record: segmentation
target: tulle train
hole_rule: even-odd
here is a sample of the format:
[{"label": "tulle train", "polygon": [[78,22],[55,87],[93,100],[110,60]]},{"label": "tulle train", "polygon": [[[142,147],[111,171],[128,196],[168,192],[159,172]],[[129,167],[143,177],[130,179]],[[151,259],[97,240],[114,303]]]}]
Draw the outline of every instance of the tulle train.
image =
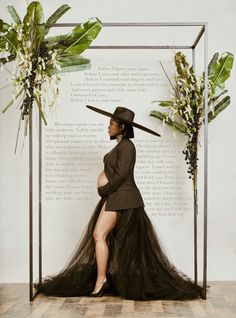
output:
[{"label": "tulle train", "polygon": [[[110,290],[108,291],[110,295],[118,295],[126,299],[137,300],[153,300],[162,299],[183,300],[194,299],[199,297],[203,297],[203,287],[193,281],[171,263],[166,255],[156,232],[144,208],[136,208],[119,211],[116,227],[111,231],[107,237],[107,241],[109,249],[109,257],[107,267],[107,278],[110,285]],[[46,276],[40,285],[37,281],[34,285],[37,290],[47,295],[71,297],[72,296],[86,296],[94,289],[97,273],[94,238],[92,234],[98,217],[106,198],[102,197],[99,201],[96,206],[89,222],[85,229],[82,237],[74,251],[71,258],[61,271],[53,276]]]}]

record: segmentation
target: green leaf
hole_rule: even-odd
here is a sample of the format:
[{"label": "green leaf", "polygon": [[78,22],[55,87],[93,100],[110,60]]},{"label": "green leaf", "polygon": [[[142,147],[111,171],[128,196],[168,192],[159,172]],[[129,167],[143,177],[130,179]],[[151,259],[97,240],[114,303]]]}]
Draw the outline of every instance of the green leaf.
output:
[{"label": "green leaf", "polygon": [[[10,25],[6,23],[2,20],[0,18],[0,32],[6,33],[7,34],[3,36],[0,36],[0,48],[3,50],[5,50],[5,46],[7,42],[9,47],[8,52],[9,52],[13,54],[16,52],[18,46],[18,42],[17,35],[16,31],[12,29]],[[10,31],[9,29],[10,27]]]},{"label": "green leaf", "polygon": [[174,104],[173,103],[172,101],[161,101],[159,104],[160,106],[165,107],[170,107]]},{"label": "green leaf", "polygon": [[165,120],[165,124],[166,123],[173,128],[174,128],[181,132],[182,133],[186,133],[187,127],[182,124],[175,121],[173,121],[167,120],[167,115],[162,113],[163,112],[156,111],[154,110],[150,112],[150,116],[152,116],[157,118],[163,121]]},{"label": "green leaf", "polygon": [[221,55],[221,56],[218,61],[213,63],[210,69],[209,77],[209,81],[211,81],[211,85],[213,92],[217,86],[221,89],[224,89],[225,81],[229,78],[231,70],[233,66],[234,57],[233,54],[229,53],[230,52],[226,52]]},{"label": "green leaf", "polygon": [[40,44],[43,40],[45,35],[45,29],[44,18],[43,9],[40,3],[40,2],[35,1],[31,3],[30,3],[28,7],[27,8],[27,13],[23,21],[24,25],[23,28],[26,34],[28,34],[29,38],[32,42],[33,47],[34,49],[38,49]]},{"label": "green leaf", "polygon": [[215,95],[212,99],[212,100],[214,103],[217,99],[223,95],[228,92],[228,90],[225,90],[221,91],[221,93],[217,95]]},{"label": "green leaf", "polygon": [[39,110],[41,116],[45,124],[46,126],[47,124],[47,122],[43,112],[42,109],[41,103],[36,95],[34,95],[35,100]]},{"label": "green leaf", "polygon": [[208,66],[208,75],[210,76],[214,71],[215,66],[217,62],[219,55],[219,54],[217,51],[213,56]]},{"label": "green leaf", "polygon": [[91,69],[91,63],[89,63],[87,64],[75,65],[63,67],[59,72],[58,70],[58,73],[62,73],[75,72],[87,70]]},{"label": "green leaf", "polygon": [[208,114],[208,122],[210,122],[219,115],[219,113],[223,111],[228,105],[229,107],[230,101],[230,96],[226,96],[225,98],[214,107],[214,115],[211,110]]},{"label": "green leaf", "polygon": [[[5,113],[10,106],[14,103],[14,99],[12,99],[2,111],[2,113]],[[17,94],[15,97],[15,100],[20,96],[24,89],[22,88]]]},{"label": "green leaf", "polygon": [[16,24],[20,24],[21,22],[21,20],[14,6],[10,5],[8,6],[7,7],[7,8],[13,20]]},{"label": "green leaf", "polygon": [[83,57],[79,54],[71,54],[66,56],[60,57],[59,55],[58,59],[61,67],[66,67],[68,66],[79,65],[87,64],[91,61],[88,59]]},{"label": "green leaf", "polygon": [[83,52],[91,43],[97,36],[100,31],[102,27],[102,24],[100,20],[96,18],[92,18],[86,22],[79,25],[72,30],[67,36],[66,40],[69,44],[69,45],[62,53],[62,54],[69,53],[74,53],[79,54]]},{"label": "green leaf", "polygon": [[48,24],[52,24],[56,23],[59,18],[67,12],[70,8],[70,6],[66,4],[65,4],[60,7],[50,16],[46,22],[46,35],[49,31],[50,29],[50,25],[49,27]]},{"label": "green leaf", "polygon": [[44,41],[44,43],[48,50],[59,49],[62,51],[68,46],[68,43],[66,41],[67,35],[58,35],[60,36],[47,37]]},{"label": "green leaf", "polygon": [[62,68],[60,72],[63,73],[67,72],[80,71],[91,68],[90,60],[81,56],[81,55],[74,54],[73,56],[72,54],[65,57],[63,57],[59,59],[61,68]]}]

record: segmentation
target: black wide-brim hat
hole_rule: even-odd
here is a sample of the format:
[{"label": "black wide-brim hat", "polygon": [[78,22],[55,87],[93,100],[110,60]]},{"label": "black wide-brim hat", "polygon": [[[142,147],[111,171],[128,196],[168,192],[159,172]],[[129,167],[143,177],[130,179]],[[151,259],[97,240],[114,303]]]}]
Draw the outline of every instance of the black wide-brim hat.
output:
[{"label": "black wide-brim hat", "polygon": [[85,106],[92,110],[104,115],[110,117],[120,120],[123,122],[130,124],[130,125],[145,131],[151,134],[156,136],[161,137],[161,135],[156,132],[152,130],[133,121],[135,114],[133,111],[127,108],[118,106],[113,113],[108,112],[96,107],[88,105]]}]

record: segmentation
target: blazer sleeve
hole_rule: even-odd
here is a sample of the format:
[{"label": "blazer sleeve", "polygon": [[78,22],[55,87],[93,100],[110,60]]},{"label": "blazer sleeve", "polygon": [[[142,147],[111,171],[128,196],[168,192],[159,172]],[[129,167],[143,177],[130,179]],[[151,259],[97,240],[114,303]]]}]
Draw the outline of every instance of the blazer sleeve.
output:
[{"label": "blazer sleeve", "polygon": [[131,164],[135,157],[135,148],[133,144],[129,142],[122,142],[117,148],[117,159],[116,164],[115,171],[109,182],[102,186],[97,189],[100,196],[103,197],[108,195],[115,191],[126,179],[128,175]]}]

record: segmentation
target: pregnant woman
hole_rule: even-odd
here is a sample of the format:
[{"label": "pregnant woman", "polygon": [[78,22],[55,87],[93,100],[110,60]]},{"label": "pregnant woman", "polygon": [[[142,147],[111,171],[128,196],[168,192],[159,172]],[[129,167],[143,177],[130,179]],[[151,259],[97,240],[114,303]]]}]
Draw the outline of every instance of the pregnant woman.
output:
[{"label": "pregnant woman", "polygon": [[92,106],[87,106],[88,108],[106,116],[111,117],[108,130],[111,140],[116,138],[117,144],[103,157],[104,169],[100,174],[97,181],[97,187],[98,193],[101,197],[94,210],[87,226],[69,261],[61,271],[53,276],[47,276],[41,283],[35,283],[35,288],[46,295],[61,296],[85,296],[96,297],[104,295],[118,295],[126,299],[139,300],[152,300],[163,299],[182,300],[203,297],[203,287],[192,281],[192,279],[176,268],[167,257],[156,232],[144,208],[144,203],[140,192],[134,180],[134,168],[136,160],[136,149],[134,144],[130,139],[134,137],[133,127],[136,127],[154,135],[161,136],[155,132],[133,121],[135,113],[126,107],[117,107],[113,114]]}]

